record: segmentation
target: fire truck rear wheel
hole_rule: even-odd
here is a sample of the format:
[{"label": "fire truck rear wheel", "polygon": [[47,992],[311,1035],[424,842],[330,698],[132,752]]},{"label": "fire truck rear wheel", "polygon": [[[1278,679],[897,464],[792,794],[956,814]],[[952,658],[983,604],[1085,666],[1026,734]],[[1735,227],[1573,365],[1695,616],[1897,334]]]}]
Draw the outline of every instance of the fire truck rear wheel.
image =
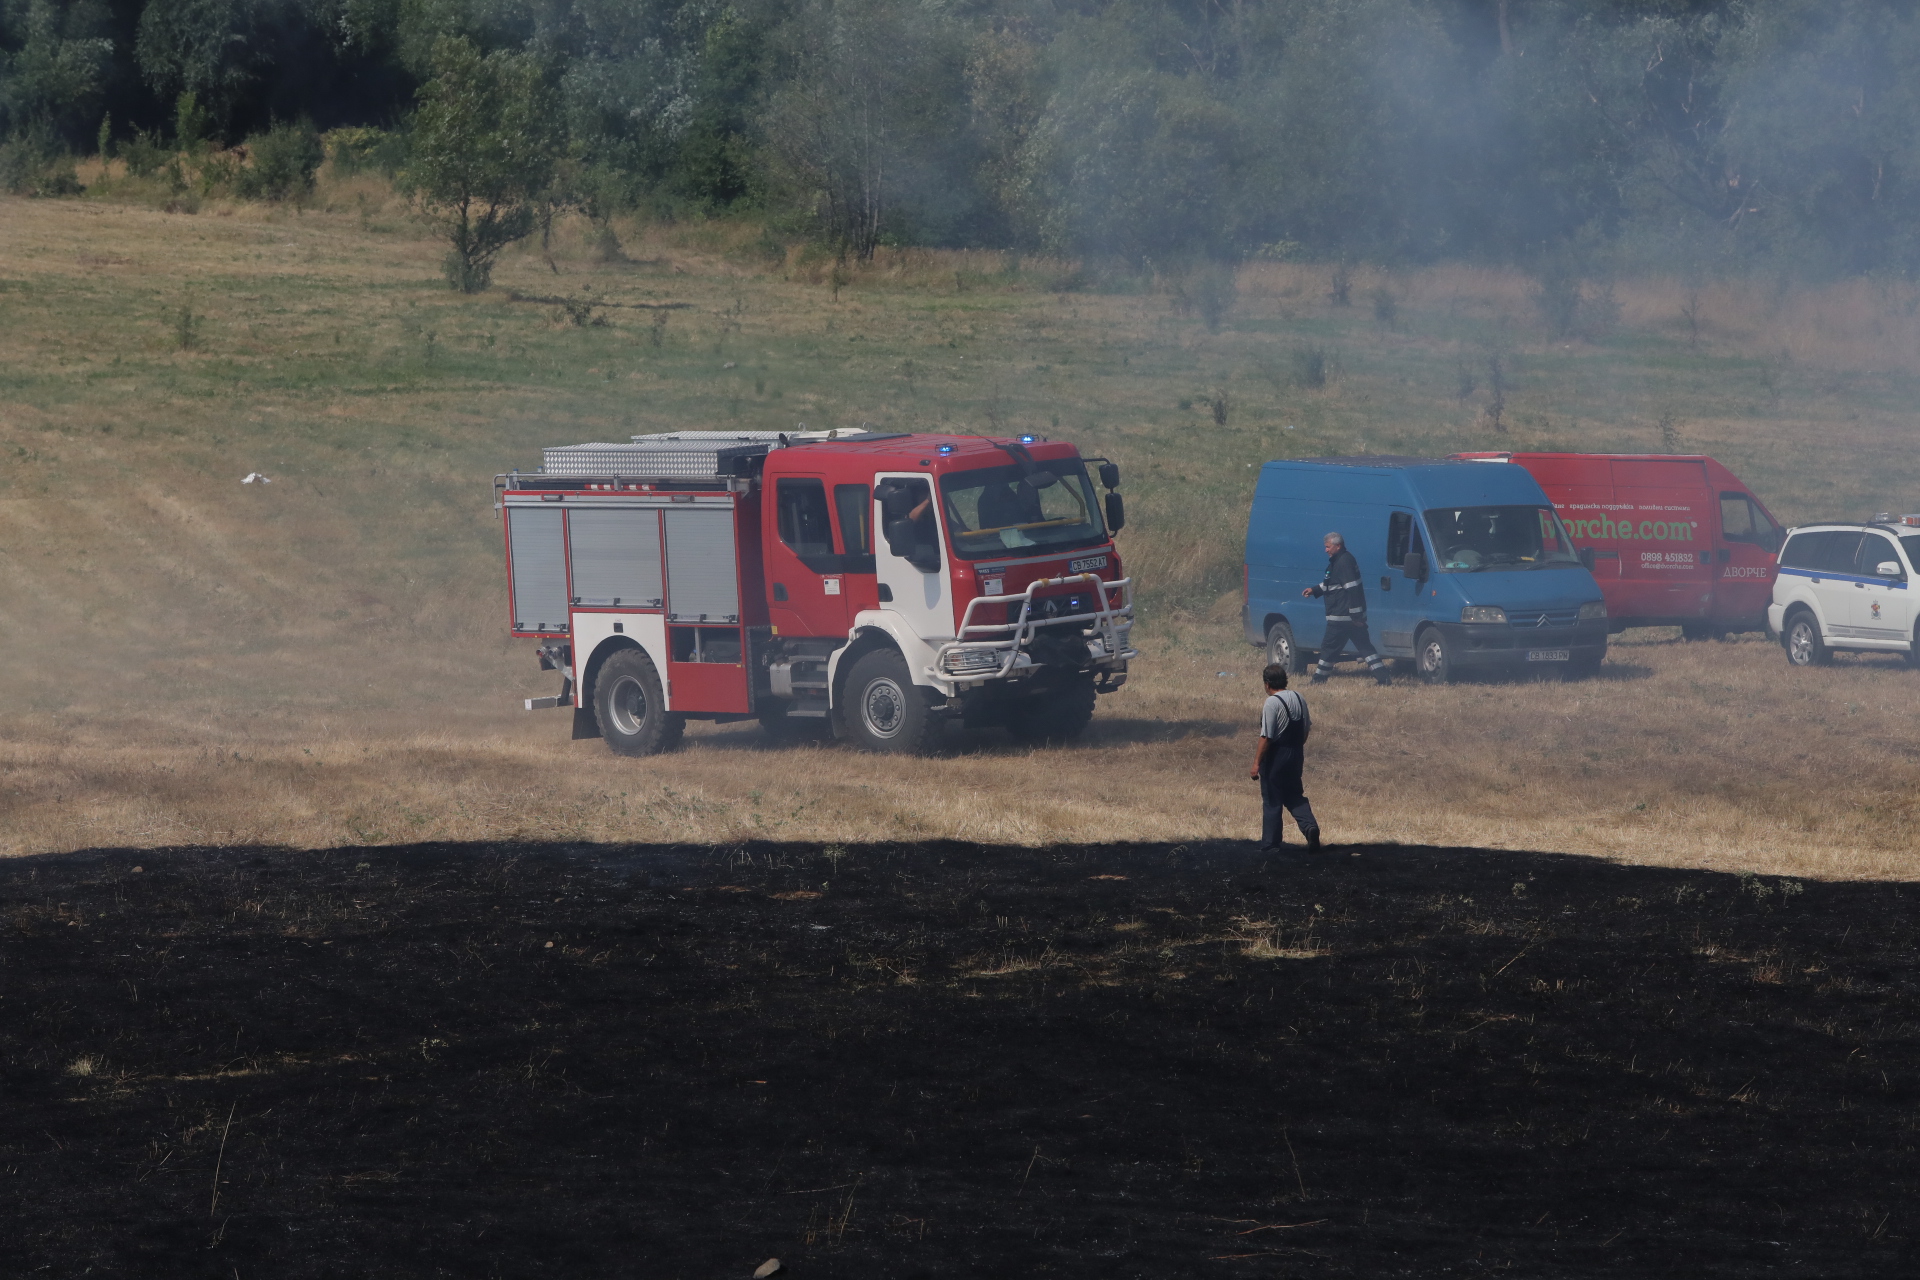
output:
[{"label": "fire truck rear wheel", "polygon": [[1063,742],[1076,738],[1088,727],[1094,713],[1096,694],[1092,678],[1076,676],[1066,683],[1015,704],[1008,710],[1007,727],[1016,741],[1034,745]]},{"label": "fire truck rear wheel", "polygon": [[845,686],[845,720],[851,741],[862,749],[875,752],[910,754],[924,751],[930,743],[934,721],[924,695],[912,682],[905,659],[893,649],[878,649],[861,657],[855,664]]},{"label": "fire truck rear wheel", "polygon": [[594,711],[604,740],[613,752],[626,756],[647,756],[670,750],[678,745],[684,732],[684,717],[667,711],[659,676],[650,658],[640,649],[625,649],[606,659],[595,679]]}]

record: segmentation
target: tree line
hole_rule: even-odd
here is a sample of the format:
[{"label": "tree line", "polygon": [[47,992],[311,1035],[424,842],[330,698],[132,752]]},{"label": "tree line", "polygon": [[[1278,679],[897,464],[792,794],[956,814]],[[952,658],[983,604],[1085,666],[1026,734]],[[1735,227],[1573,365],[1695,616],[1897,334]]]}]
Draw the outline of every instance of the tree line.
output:
[{"label": "tree line", "polygon": [[1011,248],[1125,265],[1269,256],[1402,264],[1459,258],[1584,273],[1627,262],[1704,271],[1770,265],[1807,273],[1920,272],[1920,10],[1909,0],[982,0],[0,0],[0,129],[15,160],[120,148],[348,127],[388,140],[386,164],[437,202],[472,270],[563,202],[602,218],[627,209],[669,215],[747,212],[860,257],[887,243]]}]

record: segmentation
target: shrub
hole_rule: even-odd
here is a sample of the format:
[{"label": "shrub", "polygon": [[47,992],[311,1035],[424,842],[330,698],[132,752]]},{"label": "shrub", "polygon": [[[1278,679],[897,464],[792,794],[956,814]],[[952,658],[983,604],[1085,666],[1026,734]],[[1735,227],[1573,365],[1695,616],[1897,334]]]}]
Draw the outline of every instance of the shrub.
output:
[{"label": "shrub", "polygon": [[0,189],[12,194],[48,197],[77,195],[84,189],[78,180],[74,162],[70,156],[50,153],[26,139],[19,139],[0,145]]},{"label": "shrub", "polygon": [[1316,345],[1307,345],[1295,349],[1291,354],[1292,373],[1291,380],[1295,386],[1306,389],[1319,389],[1324,387],[1329,380],[1331,360],[1326,349]]},{"label": "shrub", "polygon": [[150,177],[158,171],[171,155],[171,149],[163,145],[158,135],[146,130],[138,130],[120,149],[121,158],[126,162],[128,175],[140,178]]},{"label": "shrub", "polygon": [[336,176],[345,177],[371,171],[391,177],[401,169],[405,161],[405,138],[403,134],[370,127],[346,127],[329,131],[321,137],[323,148]]},{"label": "shrub", "polygon": [[304,119],[292,124],[275,124],[267,133],[251,135],[246,142],[251,164],[237,176],[236,190],[243,198],[279,201],[305,194],[312,189],[318,168],[326,157],[320,136],[309,120]]}]

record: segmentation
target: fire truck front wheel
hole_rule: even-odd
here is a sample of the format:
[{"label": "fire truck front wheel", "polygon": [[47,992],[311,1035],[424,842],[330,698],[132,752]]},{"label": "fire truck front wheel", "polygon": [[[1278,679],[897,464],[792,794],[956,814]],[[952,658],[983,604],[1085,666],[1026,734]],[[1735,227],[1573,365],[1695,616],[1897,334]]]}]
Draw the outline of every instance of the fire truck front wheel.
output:
[{"label": "fire truck front wheel", "polygon": [[876,649],[857,660],[845,686],[844,717],[852,743],[867,751],[910,754],[922,753],[930,744],[934,723],[925,695],[913,684],[906,662],[897,650]]},{"label": "fire truck front wheel", "polygon": [[627,756],[646,756],[670,750],[678,745],[684,732],[685,717],[667,711],[659,676],[652,661],[640,649],[626,649],[609,657],[600,668],[595,683],[594,712],[604,740],[613,752]]}]

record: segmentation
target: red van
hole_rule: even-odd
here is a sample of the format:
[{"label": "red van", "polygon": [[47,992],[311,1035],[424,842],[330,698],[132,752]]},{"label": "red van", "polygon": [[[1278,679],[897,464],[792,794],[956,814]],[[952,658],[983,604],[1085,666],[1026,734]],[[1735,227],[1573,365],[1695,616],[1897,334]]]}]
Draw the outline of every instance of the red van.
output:
[{"label": "red van", "polygon": [[1531,473],[1550,497],[1578,548],[1591,551],[1593,575],[1602,589],[1613,631],[1639,626],[1678,625],[1690,639],[1765,629],[1782,529],[1744,483],[1713,459],[1702,455],[1657,455],[1500,452],[1454,454],[1459,459],[1520,465]]}]

